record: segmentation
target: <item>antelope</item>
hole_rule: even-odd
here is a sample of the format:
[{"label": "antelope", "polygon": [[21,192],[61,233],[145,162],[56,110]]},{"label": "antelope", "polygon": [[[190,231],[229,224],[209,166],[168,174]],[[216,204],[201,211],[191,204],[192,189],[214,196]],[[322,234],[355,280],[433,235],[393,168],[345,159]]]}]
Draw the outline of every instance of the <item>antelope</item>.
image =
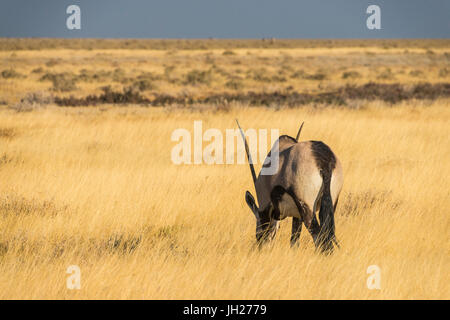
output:
[{"label": "antelope", "polygon": [[[334,247],[333,243],[340,247],[335,235],[335,228],[334,215],[343,183],[343,171],[340,161],[326,144],[320,141],[299,141],[300,134],[304,123],[302,123],[295,139],[287,135],[281,135],[272,147],[264,162],[263,167],[268,165],[274,152],[278,152],[278,167],[275,173],[271,175],[260,174],[256,176],[247,141],[243,131],[236,119],[244,143],[259,206],[250,192],[246,191],[245,200],[256,218],[256,236],[257,244],[260,245],[274,238],[279,228],[280,221],[288,217],[292,217],[292,230],[290,241],[292,247],[297,246],[303,223],[311,235],[316,248],[325,253],[331,253]],[[320,225],[316,218],[316,211],[318,211]]]}]

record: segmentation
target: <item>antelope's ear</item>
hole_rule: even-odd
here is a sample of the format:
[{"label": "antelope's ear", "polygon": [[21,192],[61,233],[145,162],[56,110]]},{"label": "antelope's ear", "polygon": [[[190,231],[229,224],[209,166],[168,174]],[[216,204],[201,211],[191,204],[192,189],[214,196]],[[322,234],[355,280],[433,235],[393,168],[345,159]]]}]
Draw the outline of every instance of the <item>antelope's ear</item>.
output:
[{"label": "antelope's ear", "polygon": [[251,193],[248,191],[246,191],[245,198],[246,202],[252,211],[255,215],[257,219],[259,218],[258,211],[258,209],[256,205],[255,200]]}]

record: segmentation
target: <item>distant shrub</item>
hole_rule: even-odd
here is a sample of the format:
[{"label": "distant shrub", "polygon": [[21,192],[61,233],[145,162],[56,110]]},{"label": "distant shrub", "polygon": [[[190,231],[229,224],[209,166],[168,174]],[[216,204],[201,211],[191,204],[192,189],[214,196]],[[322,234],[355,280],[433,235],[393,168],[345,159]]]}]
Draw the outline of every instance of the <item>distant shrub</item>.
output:
[{"label": "distant shrub", "polygon": [[120,68],[115,68],[112,74],[112,80],[115,82],[121,83],[125,83],[129,82],[129,79],[127,78],[124,70]]},{"label": "distant shrub", "polygon": [[286,73],[287,72],[294,72],[294,70],[292,66],[288,64],[282,64],[280,68],[280,72]]},{"label": "distant shrub", "polygon": [[212,70],[210,71],[218,74],[224,77],[229,77],[230,75],[230,73],[229,72],[222,68],[217,66],[218,65],[213,65],[210,70]]},{"label": "distant shrub", "polygon": [[91,82],[101,82],[106,81],[112,78],[113,74],[111,71],[107,71],[103,70],[95,71],[84,69],[82,69],[79,74],[75,78],[76,81]]},{"label": "distant shrub", "polygon": [[164,74],[167,79],[170,79],[172,74],[175,69],[175,66],[173,65],[167,65],[169,66],[165,66],[164,70]]},{"label": "distant shrub", "polygon": [[413,70],[409,72],[409,75],[413,77],[423,77],[424,75],[424,73],[422,71],[418,70]]},{"label": "distant shrub", "polygon": [[104,92],[99,95],[89,95],[83,98],[77,98],[72,96],[68,97],[55,97],[55,103],[60,106],[84,106],[102,104],[149,104],[150,102],[147,98],[142,96],[136,89],[131,86],[124,88],[122,92],[112,90],[111,86],[105,86],[100,89]]},{"label": "distant shrub", "polygon": [[53,97],[45,94],[41,92],[32,92],[27,94],[19,102],[9,107],[18,112],[27,112],[35,110],[44,108],[48,105],[54,103]]},{"label": "distant shrub", "polygon": [[53,59],[53,58],[49,60],[44,64],[48,67],[52,67],[60,63],[60,60],[58,59]]},{"label": "distant shrub", "polygon": [[67,92],[72,91],[76,89],[76,81],[77,79],[75,75],[71,73],[45,73],[40,79],[40,81],[47,81],[47,80],[52,82],[53,86],[52,90],[60,92]]},{"label": "distant shrub", "polygon": [[304,77],[305,73],[303,70],[299,70],[294,72],[293,72],[290,77],[294,79],[296,79],[303,78]]},{"label": "distant shrub", "polygon": [[138,104],[158,106],[173,105],[214,105],[237,102],[244,104],[259,106],[287,105],[291,107],[308,104],[348,106],[354,108],[356,104],[346,104],[350,100],[362,100],[366,101],[381,100],[393,104],[409,99],[432,100],[441,97],[450,98],[450,83],[439,83],[435,84],[425,83],[405,87],[400,84],[367,83],[361,86],[346,86],[326,92],[316,93],[300,93],[296,91],[288,90],[268,92],[240,92],[213,94],[198,98],[187,95],[173,96],[165,94],[156,94],[151,100],[141,95],[138,91],[126,88],[121,92],[112,91],[108,86],[101,95],[90,95],[84,98],[66,97],[55,97],[55,104],[62,106],[81,106],[94,105],[102,103],[115,104]]},{"label": "distant shrub", "polygon": [[179,52],[175,49],[171,49],[166,51],[166,55],[170,56],[175,55]]},{"label": "distant shrub", "polygon": [[273,75],[271,79],[271,81],[276,82],[286,82],[287,80],[284,76],[280,75]]},{"label": "distant shrub", "polygon": [[377,77],[378,79],[385,80],[390,80],[395,79],[395,77],[393,73],[390,68],[386,68],[385,70],[380,73]]},{"label": "distant shrub", "polygon": [[67,92],[75,90],[77,88],[76,83],[76,79],[74,75],[70,73],[59,73],[51,75],[49,80],[52,82],[54,91],[63,92]]},{"label": "distant shrub", "polygon": [[231,79],[225,83],[225,86],[230,89],[237,90],[242,89],[243,87],[243,82],[238,79]]},{"label": "distant shrub", "polygon": [[205,63],[208,64],[214,64],[215,62],[215,60],[212,56],[212,55],[208,53],[208,54],[205,55]]},{"label": "distant shrub", "polygon": [[185,83],[188,84],[192,85],[203,84],[207,84],[208,86],[212,80],[212,74],[211,70],[206,71],[192,70],[186,74],[186,78]]},{"label": "distant shrub", "polygon": [[257,69],[250,70],[247,72],[250,72],[252,76],[251,76],[253,80],[261,82],[271,82],[271,78],[269,77],[268,76],[268,71],[264,68],[261,68]]},{"label": "distant shrub", "polygon": [[360,78],[361,76],[361,74],[359,72],[355,71],[346,71],[348,72],[343,72],[342,77],[343,79],[356,78]]},{"label": "distant shrub", "polygon": [[147,79],[142,79],[134,82],[133,81],[132,88],[134,88],[140,91],[154,90],[156,87],[151,80]]},{"label": "distant shrub", "polygon": [[302,77],[305,79],[310,80],[323,80],[327,78],[327,75],[325,73],[321,72],[317,72],[313,74],[306,74]]},{"label": "distant shrub", "polygon": [[226,50],[221,54],[226,55],[236,55],[236,53],[234,51],[230,50]]},{"label": "distant shrub", "polygon": [[1,77],[5,79],[20,78],[24,78],[25,76],[19,73],[13,69],[8,69],[4,70],[0,73]]},{"label": "distant shrub", "polygon": [[439,70],[438,75],[438,76],[444,78],[442,77],[447,77],[450,73],[450,72],[447,68],[443,68]]},{"label": "distant shrub", "polygon": [[41,67],[39,67],[34,69],[30,72],[33,73],[41,73],[45,70]]},{"label": "distant shrub", "polygon": [[140,80],[151,80],[149,81],[161,80],[162,78],[162,76],[161,75],[150,72],[142,72],[137,78]]}]

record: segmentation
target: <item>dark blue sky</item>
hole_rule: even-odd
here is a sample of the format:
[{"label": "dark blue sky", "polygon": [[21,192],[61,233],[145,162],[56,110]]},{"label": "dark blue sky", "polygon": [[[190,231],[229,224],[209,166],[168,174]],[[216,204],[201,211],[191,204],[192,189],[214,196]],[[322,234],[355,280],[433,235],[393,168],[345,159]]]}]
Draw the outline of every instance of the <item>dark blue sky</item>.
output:
[{"label": "dark blue sky", "polygon": [[[286,38],[450,38],[450,0],[399,0],[377,1],[355,0],[166,0],[10,0],[0,0],[0,37],[56,37],[141,38],[261,38],[265,37]],[[81,9],[81,30],[68,30],[66,26],[66,8],[71,4],[78,4]],[[381,9],[381,30],[369,30],[366,26],[366,9],[371,4],[379,5]]]}]

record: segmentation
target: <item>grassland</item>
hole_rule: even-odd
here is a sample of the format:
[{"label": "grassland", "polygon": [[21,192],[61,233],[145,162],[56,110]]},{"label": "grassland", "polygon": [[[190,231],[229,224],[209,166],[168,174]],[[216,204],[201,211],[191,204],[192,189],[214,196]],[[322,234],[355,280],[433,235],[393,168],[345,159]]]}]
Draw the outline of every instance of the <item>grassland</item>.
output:
[{"label": "grassland", "polygon": [[[449,40],[417,42],[408,41],[364,42],[338,42],[335,48],[326,42],[298,42],[293,42],[290,47],[254,47],[242,48],[242,42],[222,42],[223,48],[219,47],[220,41],[212,39],[211,48],[207,48],[208,40],[184,49],[175,49],[176,41],[162,42],[168,49],[163,51],[164,46],[155,44],[153,49],[145,42],[151,49],[123,49],[115,47],[111,49],[87,49],[76,41],[71,45],[80,49],[64,49],[57,45],[54,49],[32,50],[7,50],[19,40],[3,39],[0,43],[0,104],[13,105],[32,92],[38,92],[58,97],[82,97],[101,94],[106,86],[117,92],[129,90],[149,99],[162,94],[194,100],[216,95],[256,92],[279,92],[288,93],[297,92],[313,94],[332,91],[347,85],[359,85],[371,82],[379,84],[398,84],[409,86],[424,82],[429,84],[448,83],[450,76],[450,44]],[[29,40],[30,48],[35,41]],[[126,41],[122,41],[125,48]],[[100,48],[103,42],[99,41]]]},{"label": "grassland", "polygon": [[[0,299],[42,298],[73,299],[77,298],[228,299],[446,299],[450,297],[449,259],[450,229],[449,207],[450,145],[450,98],[445,96],[434,99],[406,99],[394,104],[378,100],[351,99],[343,105],[316,103],[288,107],[278,104],[256,107],[241,103],[193,104],[150,107],[126,104],[102,104],[95,107],[61,107],[54,104],[54,97],[81,97],[102,92],[102,87],[109,86],[118,92],[130,87],[149,99],[159,94],[194,97],[213,94],[281,91],[319,94],[347,85],[363,85],[369,82],[413,86],[423,82],[431,84],[448,83],[450,66],[449,41],[374,43],[311,45],[292,43],[277,47],[214,42],[209,48],[196,46],[147,48],[99,47],[85,48],[83,43],[70,50],[47,44],[37,51],[34,42],[2,40],[0,54],[0,279]],[[290,220],[283,221],[275,243],[260,251],[254,249],[255,220],[244,202],[244,190],[253,190],[247,165],[174,165],[170,158],[172,148],[171,133],[178,128],[192,129],[194,120],[203,120],[203,128],[235,128],[235,117],[247,128],[279,128],[282,134],[295,134],[301,121],[305,121],[302,139],[324,140],[343,162],[345,181],[336,216],[336,232],[342,248],[329,257],[315,253],[311,237],[304,228],[298,249],[289,248]],[[81,290],[68,290],[66,268],[77,264],[81,270]],[[366,285],[369,265],[378,265],[381,270],[381,290],[369,290]],[[239,86],[226,85],[235,79]]]}]

